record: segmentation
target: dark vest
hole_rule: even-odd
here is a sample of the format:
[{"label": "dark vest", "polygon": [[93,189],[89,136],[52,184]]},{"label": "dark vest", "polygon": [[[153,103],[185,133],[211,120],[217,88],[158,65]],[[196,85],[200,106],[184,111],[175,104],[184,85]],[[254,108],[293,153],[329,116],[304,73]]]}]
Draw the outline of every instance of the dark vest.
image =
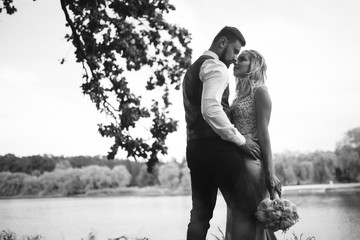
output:
[{"label": "dark vest", "polygon": [[[214,59],[210,56],[204,55],[198,58],[189,68],[186,73],[182,84],[183,90],[183,102],[185,110],[185,116],[187,131],[187,141],[200,138],[211,137],[218,136],[211,128],[208,124],[203,118],[201,112],[201,99],[203,86],[202,82],[199,77],[200,69],[205,60],[210,59]],[[229,93],[229,87],[227,87],[223,94],[221,103],[226,114],[229,116],[229,109],[230,109],[228,101]]]}]

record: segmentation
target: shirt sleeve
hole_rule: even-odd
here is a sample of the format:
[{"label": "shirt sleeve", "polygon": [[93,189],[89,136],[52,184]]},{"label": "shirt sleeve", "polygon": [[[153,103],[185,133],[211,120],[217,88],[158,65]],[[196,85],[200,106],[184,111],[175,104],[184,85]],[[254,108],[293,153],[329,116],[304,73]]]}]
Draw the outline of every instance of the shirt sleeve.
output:
[{"label": "shirt sleeve", "polygon": [[242,146],[246,142],[244,137],[234,126],[230,121],[223,109],[221,102],[222,96],[225,90],[228,85],[228,70],[225,65],[218,61],[214,59],[210,59],[205,61],[201,67],[199,75],[200,79],[203,83],[203,89],[201,103],[201,111],[204,119],[217,134],[223,139],[234,143],[239,146]]}]

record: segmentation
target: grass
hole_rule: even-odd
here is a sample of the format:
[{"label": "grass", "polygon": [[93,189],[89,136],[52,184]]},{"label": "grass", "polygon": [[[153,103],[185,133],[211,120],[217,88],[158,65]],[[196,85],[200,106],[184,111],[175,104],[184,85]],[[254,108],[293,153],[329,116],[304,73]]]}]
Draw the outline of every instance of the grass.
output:
[{"label": "grass", "polygon": [[[0,240],[18,240],[16,233],[10,230],[2,230],[0,233]],[[44,238],[40,235],[26,235],[28,236],[24,236],[20,239],[29,240],[44,240]]]},{"label": "grass", "polygon": [[[0,233],[0,240],[45,240],[47,239],[42,236],[37,234],[35,235],[27,235],[19,237],[16,233],[10,230],[2,230]],[[115,237],[117,238],[107,239],[110,240],[151,240],[147,238],[130,238],[126,236]],[[93,233],[91,232],[85,237],[87,238],[83,238],[80,240],[97,240],[96,237],[97,236]]]},{"label": "grass", "polygon": [[[22,238],[18,238],[17,234],[14,232],[10,230],[2,230],[0,233],[0,240],[46,240],[43,236],[39,235],[30,235],[22,236]],[[293,232],[293,234],[292,232],[293,238],[287,239],[286,240],[316,240],[315,236],[305,238],[303,239],[303,233],[298,236]],[[119,237],[107,240],[151,240],[147,238],[130,238],[125,236],[121,236]],[[87,238],[83,238],[80,240],[97,240],[95,234],[91,232],[85,237]],[[220,233],[220,237],[213,234],[212,235],[218,240],[224,240],[225,238],[223,231],[219,228],[218,229]],[[285,239],[285,235],[284,238]]]},{"label": "grass", "polygon": [[[298,236],[299,235],[296,235],[293,231],[292,235],[293,235],[293,239],[292,236],[290,239],[288,238],[285,240],[312,240],[316,240],[315,236],[309,237],[303,239],[303,233]],[[223,240],[225,239],[225,235],[223,231],[218,227],[218,229],[220,233],[220,237],[214,234],[210,234],[217,240]],[[284,234],[284,239],[285,239],[285,235]]]},{"label": "grass", "polygon": [[[121,237],[114,238],[112,239],[108,239],[111,240],[150,240],[147,238],[129,238],[125,236],[121,236]],[[88,238],[82,239],[80,240],[96,240],[96,237],[94,233],[89,233],[87,237]],[[2,240],[1,238],[0,240]]]},{"label": "grass", "polygon": [[[303,240],[302,238],[303,237],[303,233],[301,233],[299,237],[293,232],[292,235],[293,233],[294,238],[287,239],[290,240]],[[311,236],[313,237],[308,237],[305,239],[304,240],[312,240],[316,240],[315,236]]]}]

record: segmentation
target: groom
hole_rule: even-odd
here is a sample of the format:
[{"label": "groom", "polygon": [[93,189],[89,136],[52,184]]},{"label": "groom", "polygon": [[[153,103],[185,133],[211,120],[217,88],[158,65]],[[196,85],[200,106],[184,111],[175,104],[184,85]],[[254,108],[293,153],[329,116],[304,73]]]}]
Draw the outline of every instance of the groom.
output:
[{"label": "groom", "polygon": [[[232,210],[235,221],[242,223],[241,219],[252,217],[250,211],[255,206],[249,206],[249,198],[246,194],[246,180],[244,175],[245,167],[238,150],[245,151],[258,158],[260,153],[258,145],[250,139],[246,139],[231,123],[227,115],[229,111],[228,67],[235,62],[238,55],[246,42],[238,28],[226,26],[216,35],[209,49],[202,54],[188,69],[183,80],[183,100],[187,130],[187,138],[186,157],[191,176],[192,196],[192,208],[187,233],[187,240],[205,240],[216,202],[218,188],[220,190],[228,206]],[[239,236],[232,235],[233,239],[247,239],[248,234],[252,235],[251,230],[247,229],[251,232],[245,231]]]}]

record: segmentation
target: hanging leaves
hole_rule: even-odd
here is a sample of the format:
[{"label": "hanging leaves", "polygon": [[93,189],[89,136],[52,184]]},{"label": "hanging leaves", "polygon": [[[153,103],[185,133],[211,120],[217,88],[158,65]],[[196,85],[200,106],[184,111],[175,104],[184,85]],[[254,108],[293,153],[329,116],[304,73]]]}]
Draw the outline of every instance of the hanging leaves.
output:
[{"label": "hanging leaves", "polygon": [[[108,154],[108,159],[113,159],[120,148],[126,150],[129,157],[135,158],[139,157],[147,159],[150,171],[158,161],[158,153],[167,154],[167,149],[165,142],[168,134],[177,130],[177,121],[169,117],[168,107],[172,104],[169,100],[169,90],[172,85],[174,89],[179,90],[182,76],[190,64],[192,51],[189,47],[191,36],[187,30],[168,23],[164,19],[162,15],[176,9],[166,0],[158,0],[150,1],[144,0],[134,1],[130,0],[118,1],[95,0],[89,1],[71,1],[61,0],[62,8],[66,18],[67,24],[71,29],[71,34],[64,36],[67,40],[72,42],[76,49],[75,54],[77,61],[83,63],[84,73],[84,82],[82,86],[83,93],[89,95],[91,100],[95,103],[97,109],[111,116],[113,120],[108,124],[99,124],[99,131],[102,136],[113,138],[114,142]],[[143,69],[144,67],[151,70],[147,81],[144,81],[144,90],[152,91],[162,89],[163,95],[160,102],[154,99],[150,109],[141,105],[141,96],[137,96],[128,86],[128,81],[135,81],[135,79],[128,79],[126,73]],[[149,130],[152,139],[145,139],[132,136],[131,129],[137,128],[137,122],[145,118],[152,118],[152,124]]]},{"label": "hanging leaves", "polygon": [[[98,124],[100,134],[104,137],[113,138],[114,142],[108,154],[108,159],[113,159],[120,148],[126,151],[129,157],[139,157],[147,159],[148,170],[153,170],[155,165],[158,161],[158,153],[167,154],[167,148],[165,142],[168,134],[177,130],[177,121],[169,117],[169,108],[171,104],[169,99],[171,86],[176,90],[180,89],[181,78],[190,64],[192,51],[189,46],[191,39],[190,33],[185,29],[169,23],[164,19],[164,15],[176,8],[166,0],[120,0],[116,1],[108,0],[60,0],[62,10],[65,16],[66,25],[71,31],[64,36],[66,40],[74,45],[76,61],[82,64],[84,81],[81,86],[83,93],[89,97],[98,110],[110,116],[110,120],[106,123]],[[151,106],[143,106],[141,96],[136,95],[128,85],[132,81],[142,81],[144,90],[156,92],[163,91],[159,99],[153,99]],[[151,125],[147,132],[152,137],[135,137],[132,132],[143,119],[151,119]],[[17,12],[12,0],[0,0],[0,14],[4,9],[8,15]],[[146,69],[147,79],[132,79],[128,73]],[[61,59],[60,64],[64,63],[66,59]]]}]

